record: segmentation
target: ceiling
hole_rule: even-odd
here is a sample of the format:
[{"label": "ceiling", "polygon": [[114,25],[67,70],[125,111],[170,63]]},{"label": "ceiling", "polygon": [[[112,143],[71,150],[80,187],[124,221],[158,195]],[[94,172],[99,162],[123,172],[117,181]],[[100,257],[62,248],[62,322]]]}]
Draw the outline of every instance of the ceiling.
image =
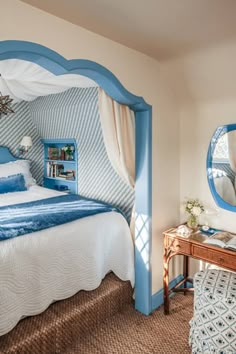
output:
[{"label": "ceiling", "polygon": [[144,53],[160,61],[181,56],[194,51],[212,46],[218,45],[219,43],[231,40],[236,37],[236,23],[235,19],[236,11],[236,0],[116,0],[41,0],[20,0],[26,3],[80,26]]}]

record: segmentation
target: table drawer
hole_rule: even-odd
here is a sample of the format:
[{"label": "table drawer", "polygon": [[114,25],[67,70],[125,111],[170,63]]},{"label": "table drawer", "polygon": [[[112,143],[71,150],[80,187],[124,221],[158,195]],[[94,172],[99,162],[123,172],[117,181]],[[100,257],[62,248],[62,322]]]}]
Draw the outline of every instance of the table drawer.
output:
[{"label": "table drawer", "polygon": [[223,253],[222,251],[212,250],[214,249],[210,248],[207,249],[203,247],[195,245],[193,245],[192,252],[192,256],[195,257],[199,258],[204,261],[216,264],[220,266],[235,270],[236,266],[236,254],[235,252],[235,256],[230,254]]},{"label": "table drawer", "polygon": [[168,243],[168,249],[169,247],[172,251],[177,252],[183,254],[190,255],[191,247],[190,248],[190,243],[183,240],[181,240],[171,237],[169,237],[168,240],[167,245]]}]

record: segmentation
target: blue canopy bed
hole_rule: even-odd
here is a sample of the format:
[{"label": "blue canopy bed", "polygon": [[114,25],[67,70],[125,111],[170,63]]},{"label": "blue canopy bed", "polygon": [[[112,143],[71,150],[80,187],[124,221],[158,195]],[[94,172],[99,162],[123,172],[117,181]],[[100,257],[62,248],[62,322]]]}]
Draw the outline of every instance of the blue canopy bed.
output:
[{"label": "blue canopy bed", "polygon": [[[132,271],[132,241],[127,235],[128,225],[121,213],[111,210],[77,220],[71,220],[68,224],[79,223],[85,224],[89,218],[91,224],[92,217],[100,220],[105,216],[109,215],[109,219],[114,216],[116,220],[110,221],[103,221],[112,235],[112,226],[109,227],[109,223],[113,224],[117,222],[122,224],[122,233],[116,236],[112,248],[117,251],[117,241],[120,249],[126,250],[128,263],[124,265],[126,275],[119,274],[121,279],[129,279],[135,286],[135,307],[146,315],[152,311],[152,278],[150,262],[151,256],[151,236],[152,230],[151,226],[152,206],[152,158],[151,154],[152,146],[152,133],[151,107],[140,97],[133,95],[126,90],[111,72],[98,64],[87,60],[67,60],[51,50],[38,44],[20,41],[2,41],[0,45],[0,60],[17,59],[34,63],[49,71],[56,76],[71,74],[81,75],[95,81],[108,95],[121,104],[129,106],[135,113],[136,136],[135,167],[136,171],[135,186],[135,213],[136,217],[135,240],[135,281]],[[14,198],[9,194],[5,201],[0,204],[4,211],[6,206],[22,203],[31,203],[38,199],[57,198],[60,192],[55,191],[45,192],[43,187],[32,185],[28,190],[15,193],[21,193],[21,197]],[[55,233],[54,229],[66,227],[67,223],[47,229],[46,234],[42,239],[50,239],[48,232],[54,234],[57,243],[60,235],[62,244],[58,244],[58,251],[62,259],[66,252],[62,252],[65,246],[62,234],[67,234],[67,231]],[[0,166],[6,164],[18,161],[9,151],[6,147],[0,147]],[[30,315],[24,308],[23,312],[19,312],[17,318],[9,320],[7,328],[0,330],[0,334],[10,330],[22,316]],[[29,238],[27,233],[23,236],[9,239],[1,243],[16,242],[20,244],[24,238],[34,240],[29,242],[38,243],[40,238],[33,237]],[[51,299],[47,298],[34,313],[38,313],[46,308],[53,299],[62,297],[51,297]],[[63,297],[70,296],[81,289],[65,286],[64,288],[71,289]],[[106,272],[103,271],[97,283],[103,278]],[[45,232],[40,230],[35,233]],[[41,254],[45,253],[41,248]],[[29,196],[32,191],[33,197]],[[93,229],[90,234],[95,233]],[[93,228],[97,228],[94,223]],[[76,242],[76,236],[73,236]]]}]

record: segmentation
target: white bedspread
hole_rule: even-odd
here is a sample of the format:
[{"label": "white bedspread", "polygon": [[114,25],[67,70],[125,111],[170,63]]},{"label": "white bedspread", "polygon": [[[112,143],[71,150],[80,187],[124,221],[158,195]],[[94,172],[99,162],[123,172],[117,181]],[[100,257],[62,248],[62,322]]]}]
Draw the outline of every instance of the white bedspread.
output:
[{"label": "white bedspread", "polygon": [[[0,242],[0,336],[11,330],[22,317],[39,314],[45,310],[53,301],[67,298],[82,290],[91,290],[97,288],[107,273],[113,271],[121,280],[130,280],[134,286],[134,249],[128,225],[122,215],[114,212],[110,212],[88,217],[52,228]],[[29,191],[5,194],[0,196],[0,206],[26,202],[58,195],[59,192],[36,186],[32,186]]]}]

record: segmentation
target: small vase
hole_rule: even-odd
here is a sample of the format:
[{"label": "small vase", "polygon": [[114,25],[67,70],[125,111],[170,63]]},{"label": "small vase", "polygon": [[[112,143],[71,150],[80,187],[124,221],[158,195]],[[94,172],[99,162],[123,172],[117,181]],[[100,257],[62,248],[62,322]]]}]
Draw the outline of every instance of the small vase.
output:
[{"label": "small vase", "polygon": [[65,160],[66,160],[68,161],[73,160],[73,155],[71,154],[65,154]]},{"label": "small vase", "polygon": [[187,226],[192,229],[194,230],[197,229],[198,225],[198,217],[194,215],[190,215],[187,221]]}]

